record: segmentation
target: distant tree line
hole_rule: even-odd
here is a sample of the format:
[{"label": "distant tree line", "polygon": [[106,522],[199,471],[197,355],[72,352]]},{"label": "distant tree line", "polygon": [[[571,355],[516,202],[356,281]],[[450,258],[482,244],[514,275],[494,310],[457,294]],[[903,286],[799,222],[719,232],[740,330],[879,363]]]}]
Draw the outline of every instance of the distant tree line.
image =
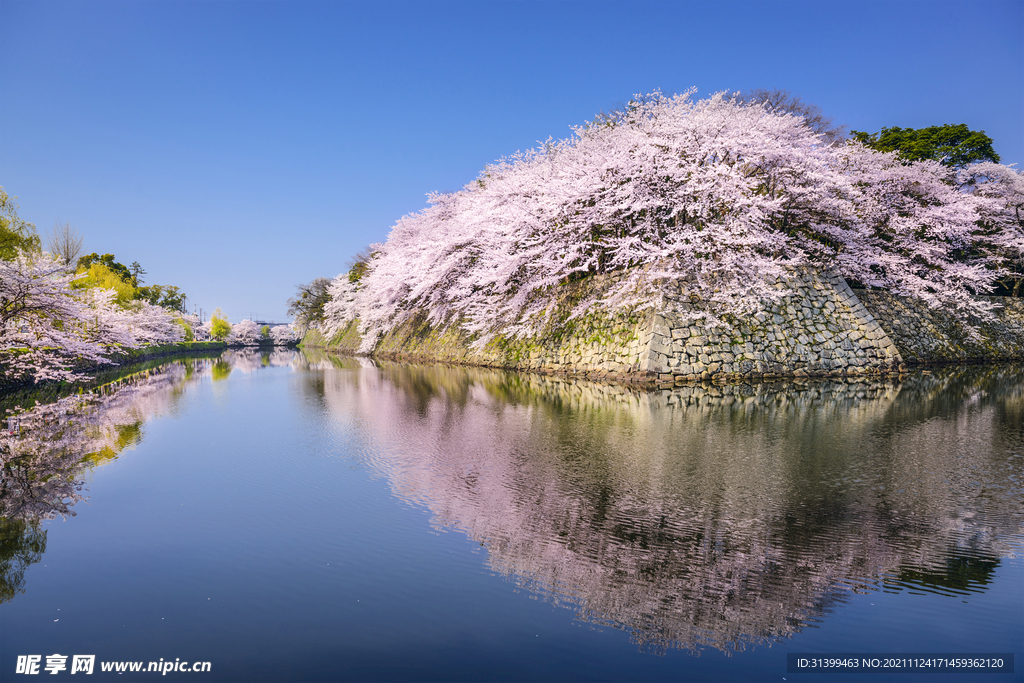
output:
[{"label": "distant tree line", "polygon": [[111,363],[116,354],[132,349],[210,337],[196,316],[185,314],[185,297],[176,286],[143,286],[141,276],[146,273],[136,261],[129,268],[116,261],[113,254],[79,256],[83,240],[68,224],[56,224],[45,249],[33,225],[18,217],[16,200],[0,187],[0,383],[49,380],[76,381],[87,377],[82,370],[86,365]]}]

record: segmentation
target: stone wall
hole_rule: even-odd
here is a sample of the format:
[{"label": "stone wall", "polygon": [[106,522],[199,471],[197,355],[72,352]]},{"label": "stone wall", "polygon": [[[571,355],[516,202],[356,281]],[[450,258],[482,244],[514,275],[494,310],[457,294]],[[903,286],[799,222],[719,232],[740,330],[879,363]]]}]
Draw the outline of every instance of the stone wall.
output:
[{"label": "stone wall", "polygon": [[471,347],[473,338],[455,324],[438,327],[431,325],[422,314],[389,332],[376,345],[372,356],[404,360],[428,360],[530,371],[567,373],[585,377],[626,381],[646,381],[650,379],[646,360],[651,340],[652,314],[627,310],[611,313],[596,309],[575,317],[571,313],[581,301],[603,295],[622,275],[596,276],[562,286],[546,330],[536,337],[515,338],[501,334],[480,349]]},{"label": "stone wall", "polygon": [[[803,271],[776,286],[792,292],[771,308],[747,319],[731,321],[732,325],[713,327],[685,322],[703,304],[689,294],[682,282],[670,287],[659,310],[605,312],[596,307],[575,319],[569,314],[585,299],[598,297],[621,276],[600,276],[563,286],[549,325],[543,333],[526,339],[500,335],[482,348],[473,348],[472,338],[455,323],[435,327],[421,313],[389,332],[375,346],[372,356],[411,361],[436,361],[581,376],[589,378],[679,384],[695,381],[734,381],[742,378],[865,375],[898,371],[904,362],[896,345],[842,278]],[[314,330],[308,334],[303,344],[353,354],[359,345],[357,326],[353,323],[329,341]]]},{"label": "stone wall", "polygon": [[682,323],[688,312],[702,304],[692,301],[682,284],[676,285],[662,312],[654,317],[646,370],[660,381],[708,379],[734,380],[744,378],[792,376],[834,376],[882,373],[898,370],[903,361],[895,345],[841,277],[801,271],[775,287],[792,290],[780,302],[749,318],[731,321],[731,327],[710,328]]},{"label": "stone wall", "polygon": [[[950,313],[930,308],[922,301],[899,297],[883,292],[858,289],[856,295],[893,341],[905,361],[913,364],[1005,360],[1024,360],[1024,299],[1016,298],[992,297],[988,299],[998,305],[994,321],[969,320],[967,326],[962,319]],[[973,326],[975,334],[970,335]]]}]

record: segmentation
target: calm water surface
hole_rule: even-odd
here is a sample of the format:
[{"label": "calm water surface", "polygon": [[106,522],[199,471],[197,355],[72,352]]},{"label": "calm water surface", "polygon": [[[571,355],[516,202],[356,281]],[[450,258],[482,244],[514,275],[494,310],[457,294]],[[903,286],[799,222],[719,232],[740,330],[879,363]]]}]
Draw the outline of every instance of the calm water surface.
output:
[{"label": "calm water surface", "polygon": [[652,680],[693,681],[932,680],[926,675],[787,673],[786,653],[1015,653],[1015,673],[966,675],[965,681],[1024,681],[1024,368],[1006,365],[939,369],[897,380],[803,382],[642,392],[614,386],[474,369],[390,364],[279,351],[167,362],[86,395],[40,406],[22,415],[14,433],[0,437],[3,477],[0,493],[0,680],[34,680],[15,673],[18,655],[96,655],[94,680],[153,680],[158,673],[104,674],[100,661],[209,661],[209,673],[169,672],[166,678],[202,681],[405,680]]}]

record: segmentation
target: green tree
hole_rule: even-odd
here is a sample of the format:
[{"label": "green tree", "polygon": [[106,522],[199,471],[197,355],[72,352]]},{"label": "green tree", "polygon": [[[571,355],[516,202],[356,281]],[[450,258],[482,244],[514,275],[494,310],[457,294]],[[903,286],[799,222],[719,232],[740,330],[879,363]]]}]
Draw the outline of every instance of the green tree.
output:
[{"label": "green tree", "polygon": [[19,250],[27,252],[39,252],[41,248],[41,242],[34,225],[23,220],[17,214],[18,205],[16,201],[17,197],[9,196],[4,189],[0,186],[0,259],[9,261],[14,259]]},{"label": "green tree", "polygon": [[134,298],[147,301],[151,304],[160,306],[169,310],[181,312],[185,312],[185,301],[187,297],[178,287],[170,285],[152,285],[136,288]]},{"label": "green tree", "polygon": [[348,278],[350,282],[355,283],[359,281],[368,272],[371,261],[376,254],[373,250],[372,246],[368,246],[359,251],[359,252],[349,259],[349,263]]},{"label": "green tree", "polygon": [[129,268],[133,279],[133,283],[135,287],[141,286],[143,282],[142,276],[148,274],[137,261],[133,261]]},{"label": "green tree", "polygon": [[183,340],[187,342],[191,342],[194,341],[194,333],[190,325],[184,319],[177,315],[174,319],[174,323],[181,327],[184,335]]},{"label": "green tree", "polygon": [[96,253],[92,253],[78,259],[76,268],[76,272],[83,272],[88,270],[95,263],[100,263],[113,272],[122,280],[133,287],[135,286],[132,275],[128,268],[115,260],[114,254],[105,254],[101,256]]},{"label": "green tree", "polygon": [[308,284],[298,285],[298,291],[296,296],[288,300],[288,315],[294,316],[296,323],[301,327],[305,328],[322,321],[324,307],[330,299],[328,288],[331,282],[328,278],[319,277]]},{"label": "green tree", "polygon": [[270,339],[270,328],[267,324],[261,327],[261,339]]},{"label": "green tree", "polygon": [[852,131],[853,138],[868,147],[883,152],[898,152],[901,157],[908,161],[934,160],[958,170],[977,162],[984,161],[999,163],[1000,158],[993,148],[993,141],[982,131],[972,131],[964,124],[948,124],[919,129],[893,127],[883,129],[877,133]]},{"label": "green tree", "polygon": [[224,316],[220,308],[217,308],[211,316],[210,320],[211,324],[210,333],[213,338],[219,341],[224,341],[231,332],[231,326]]},{"label": "green tree", "polygon": [[[130,267],[116,261],[114,254],[106,254],[100,255],[93,253],[78,259],[77,268],[78,273],[89,271],[95,264],[99,264],[115,274],[121,280],[133,289],[133,295],[128,299],[142,300],[169,310],[184,313],[187,295],[176,286],[170,285],[158,285],[140,286],[142,282],[142,276],[148,274],[137,261],[133,261]],[[109,284],[104,286],[118,290],[119,300],[122,299],[121,288]]]},{"label": "green tree", "polygon": [[79,269],[79,273],[88,273],[85,277],[77,279],[72,283],[72,287],[78,289],[94,288],[113,289],[117,294],[117,301],[122,304],[135,299],[135,289],[130,282],[122,279],[119,274],[110,269],[103,262],[94,262],[86,269]]}]

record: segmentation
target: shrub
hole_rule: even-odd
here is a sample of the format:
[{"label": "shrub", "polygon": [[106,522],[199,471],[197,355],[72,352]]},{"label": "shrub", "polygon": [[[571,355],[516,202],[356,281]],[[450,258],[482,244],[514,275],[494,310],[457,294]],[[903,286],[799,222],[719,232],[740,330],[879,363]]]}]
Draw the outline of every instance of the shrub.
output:
[{"label": "shrub", "polygon": [[213,339],[220,341],[225,341],[233,328],[223,315],[219,308],[214,311],[209,322],[209,332]]}]

